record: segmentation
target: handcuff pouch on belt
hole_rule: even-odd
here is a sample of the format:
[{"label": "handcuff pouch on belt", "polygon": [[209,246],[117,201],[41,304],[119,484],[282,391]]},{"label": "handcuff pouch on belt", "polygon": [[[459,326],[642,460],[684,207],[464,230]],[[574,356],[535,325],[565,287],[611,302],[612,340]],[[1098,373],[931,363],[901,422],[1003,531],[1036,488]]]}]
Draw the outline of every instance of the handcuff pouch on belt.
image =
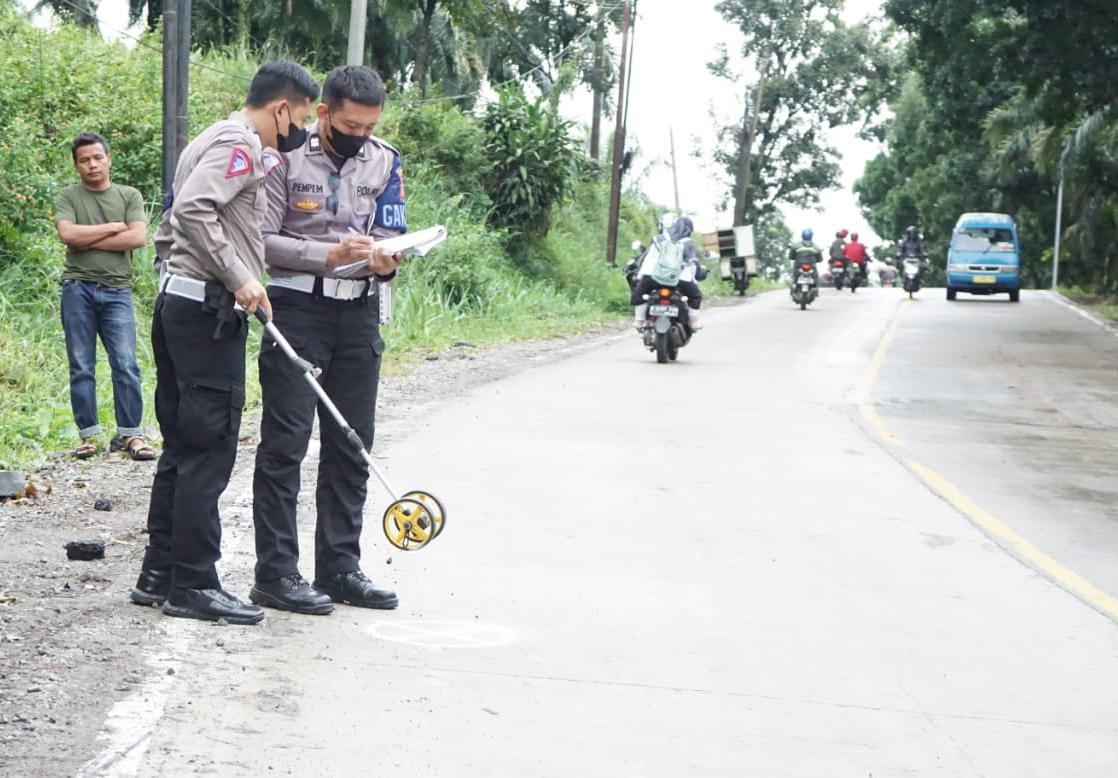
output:
[{"label": "handcuff pouch on belt", "polygon": [[216,282],[206,282],[205,287],[205,295],[201,305],[202,312],[213,314],[218,322],[213,334],[213,341],[237,337],[247,322],[247,318],[244,313],[235,309],[235,297],[223,284]]}]

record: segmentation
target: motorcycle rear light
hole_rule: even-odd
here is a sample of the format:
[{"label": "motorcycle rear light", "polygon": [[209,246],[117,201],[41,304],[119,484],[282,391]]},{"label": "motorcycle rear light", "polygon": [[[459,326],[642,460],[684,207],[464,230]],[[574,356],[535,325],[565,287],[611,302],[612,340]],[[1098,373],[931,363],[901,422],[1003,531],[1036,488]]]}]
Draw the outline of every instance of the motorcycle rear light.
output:
[{"label": "motorcycle rear light", "polygon": [[802,270],[806,270],[809,271],[813,269],[813,265],[807,264],[803,264],[801,267]]},{"label": "motorcycle rear light", "polygon": [[662,288],[660,291],[660,295],[665,298],[670,297],[671,293],[671,289]]}]

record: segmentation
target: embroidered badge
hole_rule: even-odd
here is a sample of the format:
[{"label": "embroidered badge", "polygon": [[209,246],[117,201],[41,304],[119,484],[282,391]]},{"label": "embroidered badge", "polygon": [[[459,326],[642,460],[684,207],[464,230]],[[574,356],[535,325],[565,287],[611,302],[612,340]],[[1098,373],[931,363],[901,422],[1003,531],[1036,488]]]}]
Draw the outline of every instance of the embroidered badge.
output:
[{"label": "embroidered badge", "polygon": [[306,211],[314,211],[322,208],[322,202],[310,199],[304,199],[298,201],[294,204],[296,208]]},{"label": "embroidered badge", "polygon": [[225,176],[227,179],[252,172],[253,167],[252,161],[247,151],[240,148],[234,148],[231,154]]},{"label": "embroidered badge", "polygon": [[265,172],[265,176],[271,173],[271,171],[282,164],[282,160],[277,156],[269,154],[265,154],[263,158]]}]

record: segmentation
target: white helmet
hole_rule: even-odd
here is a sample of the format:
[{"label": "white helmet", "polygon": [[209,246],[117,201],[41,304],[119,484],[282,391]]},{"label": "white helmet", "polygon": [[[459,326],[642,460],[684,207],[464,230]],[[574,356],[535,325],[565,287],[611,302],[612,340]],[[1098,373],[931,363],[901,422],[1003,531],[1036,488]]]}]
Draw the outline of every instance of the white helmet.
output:
[{"label": "white helmet", "polygon": [[667,233],[670,227],[674,224],[678,217],[674,213],[666,212],[660,217],[659,224],[660,233]]}]

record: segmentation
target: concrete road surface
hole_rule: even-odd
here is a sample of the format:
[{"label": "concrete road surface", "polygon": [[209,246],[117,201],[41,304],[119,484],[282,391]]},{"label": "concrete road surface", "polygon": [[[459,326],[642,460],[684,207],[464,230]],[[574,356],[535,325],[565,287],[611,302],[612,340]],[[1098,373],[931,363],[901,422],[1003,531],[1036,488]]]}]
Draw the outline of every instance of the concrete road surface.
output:
[{"label": "concrete road surface", "polygon": [[[402,606],[390,614],[340,606],[327,618],[274,613],[257,629],[167,622],[165,645],[152,659],[150,681],[106,726],[106,748],[101,774],[260,776],[726,776],[1100,778],[1118,775],[1118,389],[1118,339],[1043,293],[1026,294],[1019,306],[988,299],[947,303],[941,290],[926,290],[911,304],[896,290],[828,291],[805,313],[780,292],[706,316],[707,329],[670,365],[657,365],[633,335],[475,390],[415,421],[413,435],[391,442],[386,462],[397,482],[432,489],[451,506],[446,533],[427,549],[405,554],[388,548],[377,526],[384,495],[377,490],[365,537],[366,570],[399,589]],[[247,592],[252,538],[243,532],[231,538],[223,568],[232,587]],[[245,521],[250,494],[244,469],[229,496],[230,521]],[[310,514],[303,541],[310,577]]]}]

